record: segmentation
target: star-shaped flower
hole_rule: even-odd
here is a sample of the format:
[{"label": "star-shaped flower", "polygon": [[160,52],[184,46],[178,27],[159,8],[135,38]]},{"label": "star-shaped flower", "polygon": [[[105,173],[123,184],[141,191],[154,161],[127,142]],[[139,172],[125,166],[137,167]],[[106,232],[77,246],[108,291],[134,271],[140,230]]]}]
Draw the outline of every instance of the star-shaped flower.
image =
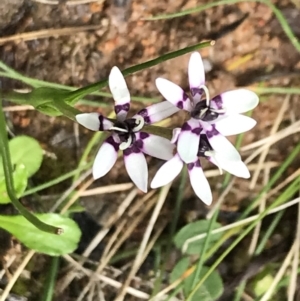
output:
[{"label": "star-shaped flower", "polygon": [[177,147],[178,152],[182,160],[186,163],[192,163],[197,153],[201,134],[206,134],[210,144],[217,153],[223,153],[223,156],[231,160],[235,160],[240,159],[238,152],[228,151],[232,149],[233,145],[223,136],[235,135],[249,130],[256,124],[255,120],[247,116],[239,114],[250,110],[257,106],[259,99],[255,93],[246,89],[239,89],[225,92],[210,99],[207,87],[205,85],[205,78],[203,62],[199,53],[195,52],[191,56],[189,63],[188,70],[190,93],[188,94],[177,85],[163,78],[158,78],[156,81],[157,88],[167,100],[180,109],[187,110],[190,114],[190,119],[184,123],[178,138]]},{"label": "star-shaped flower", "polygon": [[146,154],[160,159],[167,160],[173,156],[174,145],[168,139],[141,131],[145,123],[155,123],[175,113],[178,109],[166,101],[147,107],[131,118],[127,118],[127,114],[130,108],[130,95],[124,78],[121,72],[117,67],[113,67],[109,76],[109,87],[115,101],[115,111],[117,118],[116,120],[109,119],[97,113],[85,113],[77,115],[76,119],[80,124],[93,131],[108,131],[112,134],[103,142],[96,156],[93,166],[93,175],[95,179],[102,177],[108,173],[115,163],[117,159],[119,150],[123,151],[126,170],[131,179],[140,190],[147,192],[148,176],[148,168],[144,154]]},{"label": "star-shaped flower", "polygon": [[[249,178],[250,174],[247,167],[242,161],[236,150],[233,146],[227,148],[227,152],[233,153],[232,155],[224,156],[222,152],[217,151],[213,149],[206,134],[201,134],[196,156],[192,160],[191,162],[186,164],[187,166],[191,185],[195,193],[206,205],[210,205],[212,201],[212,194],[209,183],[205,176],[200,162],[199,157],[204,157],[219,167],[219,169],[223,169],[236,176],[245,178]],[[182,169],[185,163],[178,152],[173,157],[161,166],[161,167],[157,172],[151,183],[151,188],[157,188],[165,185],[175,179]],[[176,128],[173,132],[172,142],[176,145],[181,134],[182,129]]]}]

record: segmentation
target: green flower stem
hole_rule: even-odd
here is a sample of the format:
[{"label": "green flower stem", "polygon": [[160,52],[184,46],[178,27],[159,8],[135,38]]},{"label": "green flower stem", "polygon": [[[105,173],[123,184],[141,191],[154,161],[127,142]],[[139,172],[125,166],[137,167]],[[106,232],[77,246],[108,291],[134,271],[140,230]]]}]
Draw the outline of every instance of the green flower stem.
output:
[{"label": "green flower stem", "polygon": [[59,110],[64,116],[76,122],[77,122],[75,116],[82,113],[82,112],[71,106],[70,106],[63,101],[58,101],[60,100],[54,102],[54,104],[55,108]]},{"label": "green flower stem", "polygon": [[49,269],[44,288],[44,292],[42,297],[42,301],[52,301],[54,296],[55,286],[55,281],[57,277],[59,267],[60,257],[56,256],[53,256],[51,260],[50,269]]},{"label": "green flower stem", "polygon": [[207,249],[208,244],[210,239],[211,233],[215,224],[219,213],[219,208],[217,208],[217,209],[211,218],[207,232],[207,236],[206,236],[202,247],[200,251],[200,256],[195,270],[193,274],[193,278],[192,287],[193,291],[192,291],[190,296],[193,296],[196,291],[196,290],[193,289],[196,287],[201,271],[202,268],[205,261],[205,256]]},{"label": "green flower stem", "polygon": [[35,226],[42,231],[54,234],[61,234],[63,230],[59,228],[46,224],[41,221],[33,214],[26,209],[18,200],[15,195],[13,177],[12,178],[13,170],[10,155],[8,143],[7,139],[6,126],[5,120],[2,108],[2,103],[0,100],[0,152],[2,156],[4,174],[5,176],[6,187],[8,195],[12,203],[21,214],[31,223]]},{"label": "green flower stem", "polygon": [[[168,53],[157,58],[128,68],[122,71],[123,77],[134,73],[154,66],[159,64],[163,62],[177,57],[199,49],[214,45],[215,41],[205,41],[179,50]],[[76,90],[70,93],[70,97],[65,101],[72,103],[74,103],[83,97],[94,92],[103,88],[108,85],[108,80],[106,79],[82,88]]]}]

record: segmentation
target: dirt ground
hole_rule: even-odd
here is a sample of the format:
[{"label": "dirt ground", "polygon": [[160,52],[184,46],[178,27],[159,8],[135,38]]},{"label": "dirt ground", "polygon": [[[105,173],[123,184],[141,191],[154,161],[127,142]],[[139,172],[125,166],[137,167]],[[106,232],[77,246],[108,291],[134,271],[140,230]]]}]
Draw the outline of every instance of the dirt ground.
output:
[{"label": "dirt ground", "polygon": [[[155,58],[160,55],[210,39],[216,40],[215,46],[201,50],[207,71],[207,85],[212,95],[238,87],[256,85],[263,81],[265,85],[276,86],[299,86],[300,56],[286,36],[270,8],[261,3],[245,2],[227,6],[218,6],[202,12],[175,19],[154,21],[147,21],[142,19],[154,15],[174,12],[209,2],[202,0],[170,0],[162,1],[140,0],[106,0],[84,4],[79,4],[66,0],[48,0],[54,4],[46,4],[36,0],[0,0],[0,59],[11,67],[28,76],[47,81],[79,87],[107,78],[112,67],[116,65],[121,69]],[[91,134],[80,127],[80,147],[76,141],[72,122],[64,118],[51,118],[34,111],[21,111],[8,114],[12,134],[27,134],[37,138],[47,152],[42,168],[38,174],[32,181],[33,186],[40,184],[70,170],[76,166],[83,147]],[[187,74],[188,54],[135,74],[126,79],[131,94],[135,96],[148,96],[161,98],[154,83],[158,76],[167,78],[184,87],[188,87]],[[245,135],[244,145],[267,136],[284,98],[282,95],[270,95],[252,115],[258,122],[256,128]],[[86,203],[87,210],[101,223],[114,209],[116,195],[108,195],[101,204],[91,197]],[[233,193],[222,209],[236,211],[245,200],[253,195],[261,188],[261,183],[250,192],[247,180],[238,180],[238,193]],[[295,33],[300,37],[299,24],[300,12],[291,1],[281,0],[276,3],[285,16]],[[182,224],[191,219],[204,215],[202,205],[187,188],[187,198],[191,202],[183,204]],[[98,181],[94,186],[107,184],[128,182],[128,175],[117,172],[124,166],[121,159],[108,176]],[[280,162],[290,151],[296,143],[295,139],[289,138],[282,144],[278,144],[269,158]],[[1,85],[7,89],[26,87],[18,82],[1,77]],[[299,98],[295,96],[291,100],[291,110],[298,119],[300,114]],[[219,177],[211,181],[217,197],[221,181]],[[49,194],[60,194],[67,186],[62,185],[52,190],[45,191]],[[34,32],[27,41],[18,40],[18,35],[25,32]],[[62,34],[51,29],[78,28],[72,33]],[[38,39],[36,31],[40,31],[45,29],[49,30],[45,37]],[[57,300],[77,300],[71,294]],[[94,101],[106,101],[112,105],[112,100],[98,97]],[[83,30],[86,25],[94,25],[98,27],[91,30]],[[100,108],[81,107],[82,110],[105,110]],[[39,299],[36,290],[28,300]],[[135,103],[132,110],[137,110],[142,107],[140,103]],[[8,36],[15,36],[15,41],[4,41]],[[153,172],[157,169],[157,162],[153,160]],[[134,240],[139,241],[141,236],[138,232]],[[183,121],[179,118],[174,120],[174,124]],[[168,212],[172,212],[172,203],[170,202]],[[55,154],[57,161],[50,155]],[[16,293],[20,295],[20,290],[16,289]]]}]

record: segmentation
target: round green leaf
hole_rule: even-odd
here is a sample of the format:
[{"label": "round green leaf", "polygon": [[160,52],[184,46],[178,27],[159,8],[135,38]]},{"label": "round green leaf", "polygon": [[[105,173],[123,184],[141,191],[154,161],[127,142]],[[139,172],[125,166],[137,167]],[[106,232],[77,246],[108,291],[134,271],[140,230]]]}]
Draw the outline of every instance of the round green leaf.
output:
[{"label": "round green leaf", "polygon": [[[197,290],[191,299],[191,301],[214,301],[216,300],[222,295],[223,291],[223,283],[222,279],[219,274],[218,271],[214,270],[210,275],[204,282],[201,287]],[[193,274],[186,278],[186,279],[183,284],[184,284],[183,288],[184,294],[187,297],[192,291]],[[204,266],[203,266],[200,273],[199,278],[196,280],[200,281],[202,277],[206,274],[209,269],[208,267]]]},{"label": "round green leaf", "polygon": [[28,173],[28,177],[32,176],[32,175],[38,171],[41,165],[43,157],[43,151],[37,140],[33,138],[26,136],[18,136],[9,141],[9,145],[11,157],[12,164],[20,164],[20,163],[24,164]]},{"label": "round green leaf", "polygon": [[[13,173],[13,179],[14,183],[15,193],[18,198],[23,194],[27,186],[27,178],[28,174],[24,164],[18,164],[15,169]],[[10,199],[8,196],[6,188],[5,178],[4,176],[0,176],[0,204],[3,204],[10,203]]]},{"label": "round green leaf", "polygon": [[[188,239],[207,232],[208,230],[210,221],[208,220],[201,220],[196,222],[190,223],[185,226],[181,229],[179,231],[175,236],[174,238],[174,242],[177,248],[181,249],[186,241]],[[189,254],[199,254],[201,250],[202,244],[204,243],[204,239],[200,239],[202,240],[197,240],[193,242],[189,243],[186,253]],[[216,233],[218,234],[211,234],[209,242],[208,247],[209,248],[217,241],[219,240],[222,234],[220,233]],[[221,227],[221,225],[217,222],[213,225],[213,229],[215,229]]]},{"label": "round green leaf", "polygon": [[[214,301],[218,299],[222,295],[223,291],[223,282],[218,272],[214,270],[210,275],[204,282],[200,288],[196,291],[191,300],[194,301]],[[170,278],[170,282],[173,282],[182,276],[186,272],[190,265],[190,261],[188,257],[183,257],[176,265],[172,271]],[[194,275],[192,274],[186,278],[182,283],[183,287],[183,291],[186,298],[192,291],[192,284]],[[209,268],[205,266],[203,266],[200,273],[199,278],[196,280],[199,281],[205,275]]]},{"label": "round green leaf", "polygon": [[14,236],[30,249],[53,256],[64,255],[73,252],[77,247],[81,234],[81,232],[77,224],[71,219],[58,214],[50,213],[46,214],[37,214],[36,216],[43,222],[62,228],[64,232],[60,235],[52,234],[44,232],[38,229],[21,215],[13,216],[0,216],[0,227],[11,233]]}]

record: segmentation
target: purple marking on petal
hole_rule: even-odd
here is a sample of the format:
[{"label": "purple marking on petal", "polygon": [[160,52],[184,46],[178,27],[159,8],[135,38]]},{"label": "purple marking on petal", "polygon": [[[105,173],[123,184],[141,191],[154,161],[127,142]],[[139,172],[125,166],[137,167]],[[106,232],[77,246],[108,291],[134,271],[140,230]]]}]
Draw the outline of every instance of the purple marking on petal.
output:
[{"label": "purple marking on petal", "polygon": [[140,153],[141,151],[137,145],[136,146],[136,141],[132,146],[124,150],[123,151],[123,155],[126,156],[127,156],[133,153]]},{"label": "purple marking on petal", "polygon": [[115,113],[117,114],[122,111],[128,112],[130,107],[130,104],[128,103],[121,105],[116,105],[115,108]]},{"label": "purple marking on petal", "polygon": [[183,101],[179,101],[176,105],[179,109],[183,109]]},{"label": "purple marking on petal", "polygon": [[194,128],[192,131],[192,133],[197,134],[195,135],[200,135],[201,131],[202,131],[202,127],[196,127],[198,128]]},{"label": "purple marking on petal", "polygon": [[182,127],[181,130],[182,131],[191,131],[192,128],[191,127],[187,122],[185,122]]},{"label": "purple marking on petal", "polygon": [[188,162],[187,167],[189,171],[193,169],[195,164],[194,163],[193,161],[192,163],[189,163]]},{"label": "purple marking on petal", "polygon": [[139,135],[140,135],[140,139],[145,139],[149,137],[149,134],[144,132],[140,132]]},{"label": "purple marking on petal", "polygon": [[145,118],[146,117],[148,116],[148,110],[146,109],[142,109],[142,110],[138,112],[138,116],[139,115]]},{"label": "purple marking on petal", "polygon": [[139,147],[137,148],[142,149],[144,145],[144,144],[143,140],[140,139],[138,140],[134,143],[136,147]]},{"label": "purple marking on petal", "polygon": [[203,93],[203,89],[201,88],[192,88],[190,89],[191,93],[191,94],[193,97],[197,94],[199,94],[201,96]]},{"label": "purple marking on petal", "polygon": [[216,95],[218,96],[213,97],[212,101],[214,102],[218,109],[222,109],[223,107],[223,103],[221,95]]},{"label": "purple marking on petal", "polygon": [[214,136],[216,136],[220,134],[217,130],[215,126],[216,125],[212,125],[212,129],[208,131],[206,131],[207,138],[209,139],[213,137]]},{"label": "purple marking on petal", "polygon": [[119,150],[119,144],[115,142],[114,138],[112,137],[114,136],[111,136],[107,138],[106,141],[107,143],[111,144],[114,148],[116,152]]},{"label": "purple marking on petal", "polygon": [[99,126],[99,130],[102,131],[104,130],[103,123],[103,119],[105,118],[101,115],[99,115],[98,119],[99,117],[99,124],[100,122]]},{"label": "purple marking on petal", "polygon": [[186,92],[183,92],[183,94],[182,98],[184,102],[188,100],[189,98]]}]

